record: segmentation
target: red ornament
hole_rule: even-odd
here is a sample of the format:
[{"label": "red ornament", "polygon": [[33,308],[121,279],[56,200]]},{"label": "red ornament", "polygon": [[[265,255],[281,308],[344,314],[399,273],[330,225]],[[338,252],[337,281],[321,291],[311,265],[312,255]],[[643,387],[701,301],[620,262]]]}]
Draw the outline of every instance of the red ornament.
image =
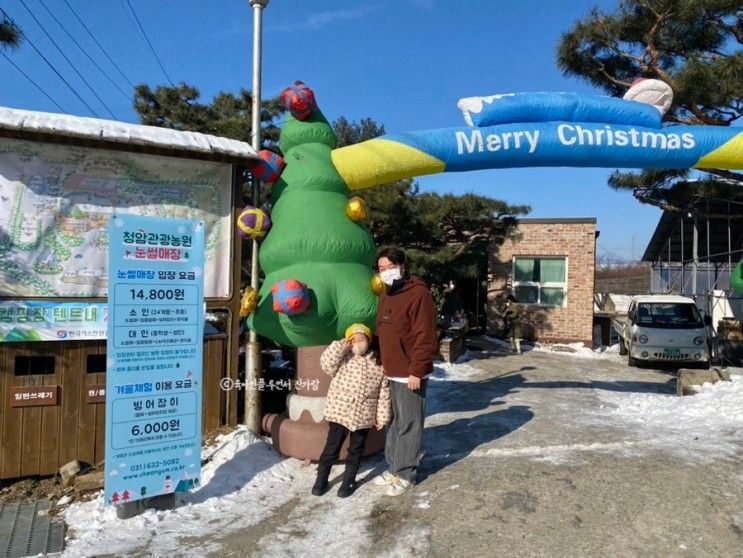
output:
[{"label": "red ornament", "polygon": [[314,112],[317,108],[315,97],[312,89],[300,81],[295,81],[295,83],[283,90],[280,95],[280,99],[285,109],[291,112],[292,115],[299,120],[307,120]]},{"label": "red ornament", "polygon": [[310,303],[308,288],[304,283],[294,279],[286,279],[278,282],[272,287],[273,303],[273,310],[290,316],[302,314],[309,309]]},{"label": "red ornament", "polygon": [[249,168],[251,173],[259,178],[259,180],[265,183],[272,184],[278,180],[285,166],[284,158],[268,150],[262,150],[257,153],[260,159],[252,163]]}]

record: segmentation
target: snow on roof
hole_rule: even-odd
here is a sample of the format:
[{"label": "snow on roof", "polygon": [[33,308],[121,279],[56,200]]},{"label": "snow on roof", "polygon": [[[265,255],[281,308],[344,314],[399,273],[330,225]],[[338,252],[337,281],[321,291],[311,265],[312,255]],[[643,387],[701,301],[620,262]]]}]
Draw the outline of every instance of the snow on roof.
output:
[{"label": "snow on roof", "polygon": [[0,131],[5,130],[28,133],[47,134],[93,141],[111,142],[121,144],[189,152],[198,155],[207,155],[238,159],[256,159],[256,151],[246,142],[194,132],[187,132],[164,128],[132,124],[123,122],[84,117],[0,107]]},{"label": "snow on roof", "polygon": [[638,303],[687,303],[694,304],[694,300],[687,297],[675,295],[656,294],[658,295],[639,295],[632,298]]}]

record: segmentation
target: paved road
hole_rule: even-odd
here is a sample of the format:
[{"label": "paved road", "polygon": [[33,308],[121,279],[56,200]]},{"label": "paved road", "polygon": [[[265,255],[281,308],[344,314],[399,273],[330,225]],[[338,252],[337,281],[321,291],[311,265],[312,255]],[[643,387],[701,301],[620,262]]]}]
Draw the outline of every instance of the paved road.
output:
[{"label": "paved road", "polygon": [[[219,556],[531,556],[743,556],[743,442],[740,433],[733,435],[733,451],[716,455],[696,433],[643,431],[609,416],[614,405],[606,395],[649,393],[675,395],[675,378],[667,372],[631,369],[618,359],[594,360],[536,351],[516,356],[494,351],[480,353],[463,373],[459,367],[453,380],[431,382],[421,485],[399,498],[387,498],[368,482],[351,498],[342,501],[330,493],[322,498],[300,495],[283,504],[273,516],[245,530],[211,540],[222,546]],[[382,468],[379,457],[365,465],[369,478]],[[313,472],[310,466],[299,481],[311,486]],[[332,475],[340,477],[340,467]]]}]

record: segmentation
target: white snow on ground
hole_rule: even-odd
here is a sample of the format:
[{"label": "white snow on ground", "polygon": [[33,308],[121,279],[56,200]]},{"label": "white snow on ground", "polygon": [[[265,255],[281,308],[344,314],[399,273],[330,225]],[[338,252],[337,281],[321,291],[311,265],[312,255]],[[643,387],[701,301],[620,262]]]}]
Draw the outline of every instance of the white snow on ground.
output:
[{"label": "white snow on ground", "polygon": [[[556,343],[548,345],[542,345],[538,343],[534,345],[521,340],[521,352],[525,353],[530,351],[534,351],[542,353],[558,353],[577,358],[596,359],[622,359],[619,355],[619,344],[617,343],[608,347],[601,347],[594,349],[587,347],[582,343]],[[484,334],[483,338],[497,346],[510,351],[511,347],[511,342],[496,338]]]},{"label": "white snow on ground", "polygon": [[[201,458],[210,460],[202,467],[202,487],[193,493],[178,495],[179,504],[174,511],[149,511],[128,520],[118,520],[114,508],[104,507],[101,493],[93,501],[71,504],[64,515],[69,526],[67,547],[63,556],[120,555],[132,553],[155,556],[220,553],[225,545],[240,544],[238,537],[247,529],[275,515],[280,507],[282,520],[272,527],[272,535],[261,538],[252,548],[257,555],[341,555],[368,554],[373,549],[377,555],[392,556],[425,553],[431,534],[425,525],[410,519],[401,535],[390,541],[384,534],[390,502],[381,489],[366,481],[351,498],[341,499],[335,495],[344,466],[336,465],[331,475],[331,491],[320,499],[309,494],[317,468],[276,454],[267,440],[252,435],[243,427],[217,439],[215,445],[204,450]],[[741,451],[743,424],[743,375],[735,374],[734,382],[702,387],[700,394],[680,398],[669,394],[596,391],[603,405],[599,410],[575,413],[575,420],[627,429],[633,436],[625,441],[545,447],[479,447],[461,458],[497,458],[513,454],[543,461],[546,452],[560,462],[576,450],[606,452],[629,455],[655,448],[699,461],[732,456]],[[465,355],[456,364],[436,363],[432,381],[477,381],[484,372],[468,363],[476,354]],[[383,459],[379,456],[364,461],[358,479],[369,480],[383,469]],[[415,507],[425,514],[437,497],[426,492],[416,495]],[[430,389],[429,400],[444,396],[446,389]],[[583,358],[579,353],[564,353],[565,357]]]},{"label": "white snow on ground", "polygon": [[[202,539],[190,550],[203,554],[220,551],[219,537],[228,537],[273,515],[276,509],[298,499],[288,521],[278,527],[274,537],[261,543],[259,550],[267,555],[305,554],[308,548],[322,548],[325,552],[349,555],[349,548],[371,548],[366,523],[380,501],[384,502],[383,490],[368,483],[363,484],[352,498],[342,499],[335,496],[339,478],[324,498],[309,497],[309,492],[314,481],[316,466],[305,466],[300,460],[284,458],[273,450],[269,441],[253,436],[242,426],[228,435],[218,437],[215,446],[203,449],[202,459],[211,458],[202,468],[201,487],[198,491],[178,496],[179,503],[174,511],[149,510],[128,520],[119,520],[113,508],[104,506],[102,492],[93,501],[71,504],[64,517],[69,527],[65,557],[88,556],[107,553],[118,555],[137,552],[161,556],[187,552],[200,536],[216,534],[210,547],[205,547]],[[482,371],[467,364],[438,363],[431,379],[440,381],[468,379]],[[365,460],[358,479],[381,472],[383,459]],[[411,541],[399,541],[403,548],[414,547],[428,536],[410,527]],[[343,465],[333,467],[331,481],[342,475]],[[337,537],[339,525],[343,525],[343,537]],[[310,521],[310,517],[321,517],[322,521]],[[395,555],[395,549],[389,549],[390,555]]]},{"label": "white snow on ground", "polygon": [[474,376],[483,374],[483,371],[465,363],[470,360],[475,353],[468,352],[458,359],[456,363],[436,362],[434,366],[434,370],[429,380],[436,381],[472,380]]},{"label": "white snow on ground", "polygon": [[[544,345],[538,343],[533,345],[522,340],[521,345],[521,349],[523,353],[531,351],[542,352],[557,353],[567,355],[575,358],[592,359],[619,359],[619,344],[609,346],[605,346],[595,349],[587,347],[581,342],[575,343],[563,343]],[[492,343],[510,352],[511,345],[509,341],[489,336],[483,336],[488,342]]]},{"label": "white snow on ground", "polygon": [[[259,522],[307,487],[312,473],[298,461],[282,459],[267,442],[250,434],[243,426],[233,432],[217,439],[217,447],[208,448],[202,452],[202,459],[212,455],[211,461],[202,467],[202,486],[198,491],[177,496],[180,502],[176,510],[166,511],[148,510],[138,516],[125,520],[118,520],[113,507],[104,507],[102,492],[93,501],[73,504],[66,512],[65,519],[69,527],[67,547],[63,556],[89,556],[103,554],[122,555],[139,549],[148,555],[163,556],[189,551],[189,538],[213,534],[227,535],[231,532]],[[199,554],[219,550],[219,545],[206,549],[200,540]]]},{"label": "white snow on ground", "polygon": [[604,403],[599,411],[588,417],[601,423],[614,426],[623,425],[635,433],[639,444],[671,453],[695,461],[709,462],[722,457],[734,458],[743,452],[743,374],[731,375],[732,382],[719,382],[715,384],[704,384],[696,395],[680,397],[670,394],[598,391],[600,399]]},{"label": "white snow on ground", "polygon": [[539,352],[558,352],[570,355],[571,357],[587,359],[619,359],[619,343],[608,347],[605,346],[595,349],[586,346],[582,343],[571,343],[569,344],[557,344],[549,346],[535,346],[533,350]]}]

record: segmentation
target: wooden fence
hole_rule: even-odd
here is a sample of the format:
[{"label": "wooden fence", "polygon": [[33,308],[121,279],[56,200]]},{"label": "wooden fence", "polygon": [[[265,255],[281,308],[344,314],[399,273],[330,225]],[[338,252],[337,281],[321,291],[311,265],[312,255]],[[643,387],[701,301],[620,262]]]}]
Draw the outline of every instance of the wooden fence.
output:
[{"label": "wooden fence", "polygon": [[[105,406],[102,390],[105,386],[106,341],[61,341],[57,342],[12,343],[0,344],[0,479],[53,474],[64,464],[75,459],[94,465],[100,463],[104,458]],[[219,383],[227,368],[227,334],[207,336],[204,342],[203,412],[203,432],[213,430],[227,423],[226,399],[229,394],[220,389]]]}]

